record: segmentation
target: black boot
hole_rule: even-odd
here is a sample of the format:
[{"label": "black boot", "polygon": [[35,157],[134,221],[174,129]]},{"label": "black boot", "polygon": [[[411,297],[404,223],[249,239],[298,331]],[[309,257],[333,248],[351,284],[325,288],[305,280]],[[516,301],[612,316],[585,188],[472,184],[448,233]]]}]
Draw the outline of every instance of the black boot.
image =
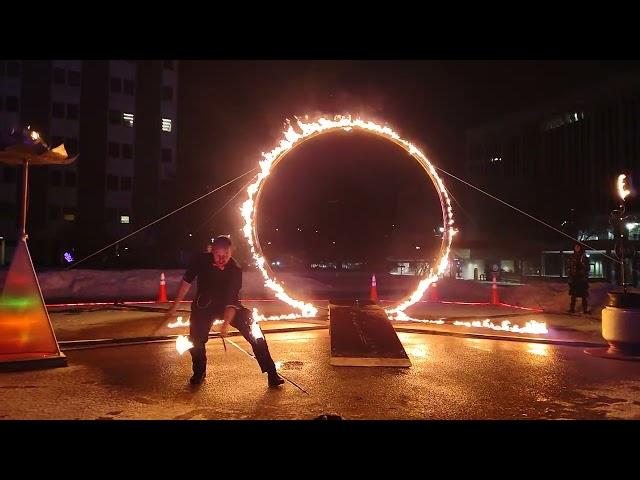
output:
[{"label": "black boot", "polygon": [[194,373],[190,379],[190,383],[193,385],[197,385],[201,384],[204,380],[206,376],[206,372],[194,372]]},{"label": "black boot", "polygon": [[194,373],[190,380],[191,385],[196,385],[201,384],[204,380],[206,376],[206,355],[204,345],[203,345],[198,348],[192,348],[190,352],[192,356],[192,368]]},{"label": "black boot", "polygon": [[574,315],[575,311],[576,297],[572,296],[571,298],[570,305],[570,309],[566,312]]},{"label": "black boot", "polygon": [[275,370],[268,372],[268,383],[269,387],[273,388],[283,384],[285,383],[285,380],[281,377],[278,374]]}]

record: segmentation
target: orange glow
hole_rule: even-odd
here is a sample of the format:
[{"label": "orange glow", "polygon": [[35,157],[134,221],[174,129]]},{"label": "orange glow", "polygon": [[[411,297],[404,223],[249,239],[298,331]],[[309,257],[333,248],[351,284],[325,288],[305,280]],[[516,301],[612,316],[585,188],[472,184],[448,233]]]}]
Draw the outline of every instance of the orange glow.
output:
[{"label": "orange glow", "polygon": [[[261,190],[272,170],[291,150],[306,140],[321,134],[340,131],[360,131],[374,134],[393,142],[408,152],[422,167],[435,185],[441,203],[443,218],[443,239],[435,269],[431,270],[427,277],[421,281],[416,289],[409,297],[394,308],[384,310],[390,318],[396,317],[407,308],[420,300],[429,287],[447,269],[452,238],[457,231],[454,227],[453,212],[446,187],[427,157],[413,144],[403,139],[391,128],[358,118],[354,119],[350,116],[337,116],[333,119],[321,118],[314,122],[307,122],[297,119],[295,126],[290,124],[279,143],[272,151],[262,154],[262,159],[259,163],[261,170],[256,181],[247,188],[248,199],[242,204],[241,213],[245,221],[243,233],[248,242],[255,264],[265,280],[265,286],[271,289],[277,298],[299,310],[301,318],[317,316],[317,309],[311,304],[291,297],[285,290],[281,282],[277,281],[261,251],[257,235],[256,208]],[[264,320],[257,311],[253,314]]]},{"label": "orange glow", "polygon": [[39,358],[43,356],[51,356],[60,355],[57,342],[40,290],[25,240],[20,240],[17,247],[7,275],[3,291],[0,297],[0,360],[12,360],[18,358]]},{"label": "orange glow", "polygon": [[187,336],[186,336],[181,335],[176,338],[176,349],[181,356],[184,352],[185,352],[193,347],[193,345],[190,341]]},{"label": "orange glow", "polygon": [[625,183],[626,175],[621,173],[618,177],[617,184],[618,193],[621,199],[624,201],[625,199],[631,192],[630,190],[626,188]]}]

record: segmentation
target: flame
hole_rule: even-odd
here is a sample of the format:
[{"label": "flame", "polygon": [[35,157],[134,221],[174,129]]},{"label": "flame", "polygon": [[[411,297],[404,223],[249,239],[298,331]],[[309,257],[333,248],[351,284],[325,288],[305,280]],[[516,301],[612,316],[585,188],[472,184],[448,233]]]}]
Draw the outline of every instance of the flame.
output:
[{"label": "flame", "polygon": [[264,338],[264,337],[257,321],[253,321],[251,327],[251,333],[254,339]]},{"label": "flame", "polygon": [[[305,122],[296,117],[297,132],[290,123],[278,145],[271,152],[263,153],[259,165],[261,170],[256,179],[247,189],[248,198],[241,207],[241,213],[245,223],[242,231],[249,245],[253,259],[258,269],[264,277],[266,287],[274,291],[276,297],[300,311],[302,317],[315,317],[318,311],[313,305],[293,298],[285,291],[281,283],[276,280],[267,263],[258,244],[255,223],[255,214],[257,197],[271,171],[272,167],[285,156],[285,154],[310,137],[329,132],[342,130],[347,132],[358,130],[375,134],[393,142],[406,150],[425,170],[435,185],[441,204],[443,216],[444,235],[436,270],[431,272],[428,278],[422,280],[409,298],[396,307],[385,311],[390,315],[396,315],[420,300],[429,287],[447,268],[452,238],[456,232],[454,226],[453,213],[446,187],[433,166],[422,152],[413,144],[403,139],[391,128],[358,118],[353,119],[349,116],[337,116],[333,119],[321,118],[314,122]],[[257,312],[254,308],[254,315],[261,315]]]},{"label": "flame", "polygon": [[625,183],[626,175],[621,173],[618,177],[617,184],[618,193],[622,200],[624,201],[627,195],[628,196],[631,192],[631,191],[625,188]]},{"label": "flame", "polygon": [[410,317],[403,311],[399,311],[393,314],[388,314],[389,320],[404,321],[408,321],[420,323],[425,323],[438,324],[440,325],[446,323],[442,320],[436,320],[418,319]]},{"label": "flame", "polygon": [[543,344],[530,344],[527,349],[528,352],[539,356],[548,356],[549,352],[549,348],[547,345]]},{"label": "flame", "polygon": [[174,322],[167,324],[168,328],[172,328],[185,327],[190,325],[190,321],[184,322],[183,323],[183,318],[182,316],[178,316],[175,322]]},{"label": "flame", "polygon": [[288,320],[293,320],[301,318],[312,318],[310,317],[305,317],[304,315],[293,313],[289,314],[277,315],[267,317],[259,312],[255,307],[252,313],[253,318],[256,322],[265,321]]},{"label": "flame", "polygon": [[189,340],[187,336],[186,336],[181,335],[176,338],[176,349],[181,356],[184,352],[185,352],[193,347],[193,343]]},{"label": "flame", "polygon": [[479,328],[488,328],[493,330],[506,331],[517,333],[544,334],[549,333],[545,322],[538,322],[533,320],[527,321],[524,327],[512,324],[509,320],[502,321],[499,325],[495,324],[489,319],[485,319],[484,321],[474,320],[476,321],[454,321],[452,325]]},{"label": "flame", "polygon": [[[482,321],[477,320],[473,321],[454,321],[452,325],[477,328],[486,328],[503,331],[508,331],[516,333],[547,334],[548,330],[545,322],[538,322],[533,320],[526,322],[524,327],[513,324],[508,320],[502,321],[499,325],[495,324],[489,318]],[[407,321],[421,323],[427,323],[441,325],[447,323],[442,320],[429,320],[412,318],[402,311],[392,314],[388,314],[389,320],[402,321]]]}]

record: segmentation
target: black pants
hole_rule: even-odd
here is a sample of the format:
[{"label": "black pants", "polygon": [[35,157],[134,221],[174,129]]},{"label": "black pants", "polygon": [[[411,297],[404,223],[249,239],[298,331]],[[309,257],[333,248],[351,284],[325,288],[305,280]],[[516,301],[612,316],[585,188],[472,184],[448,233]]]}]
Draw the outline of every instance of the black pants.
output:
[{"label": "black pants", "polygon": [[[222,319],[221,314],[204,309],[192,309],[192,313],[190,319],[190,340],[194,346],[190,350],[193,366],[193,370],[195,374],[201,374],[205,372],[207,362],[205,345],[208,340],[208,335],[215,318]],[[268,350],[268,346],[259,326],[253,327],[260,331],[259,338],[255,338],[252,334],[252,325],[253,319],[250,311],[243,307],[238,310],[231,324],[234,328],[238,329],[246,340],[251,344],[253,351],[263,373],[268,372],[275,373],[275,365]]]},{"label": "black pants", "polygon": [[[581,305],[583,313],[587,313],[588,312],[588,308],[587,297],[585,296],[581,296]],[[576,298],[577,300],[578,296],[571,296],[570,309],[571,312],[575,312]]]}]

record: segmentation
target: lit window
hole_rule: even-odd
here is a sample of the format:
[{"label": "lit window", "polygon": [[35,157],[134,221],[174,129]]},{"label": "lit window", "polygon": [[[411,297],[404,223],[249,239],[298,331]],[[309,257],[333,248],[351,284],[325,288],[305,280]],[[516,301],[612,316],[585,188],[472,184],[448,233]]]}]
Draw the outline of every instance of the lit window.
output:
[{"label": "lit window", "polygon": [[171,119],[162,118],[162,131],[167,132],[171,132],[172,130],[172,123]]},{"label": "lit window", "polygon": [[65,213],[63,216],[64,220],[67,221],[75,221],[75,214],[71,213]]},{"label": "lit window", "polygon": [[133,127],[134,121],[134,114],[130,113],[123,113],[123,120],[125,125],[131,127]]},{"label": "lit window", "polygon": [[130,222],[130,217],[127,215],[121,215],[120,218],[120,223],[125,224],[129,224]]}]

